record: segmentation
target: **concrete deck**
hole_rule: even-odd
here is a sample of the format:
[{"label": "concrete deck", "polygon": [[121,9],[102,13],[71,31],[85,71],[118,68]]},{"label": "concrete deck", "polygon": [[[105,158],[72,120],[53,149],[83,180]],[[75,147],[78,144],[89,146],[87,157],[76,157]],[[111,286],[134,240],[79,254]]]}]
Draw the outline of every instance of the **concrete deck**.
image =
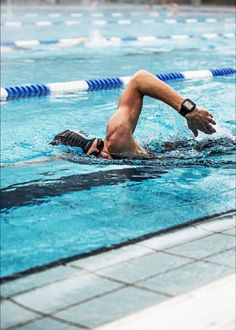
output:
[{"label": "concrete deck", "polygon": [[[175,296],[182,301],[181,295],[231,274],[235,272],[235,211],[223,217],[218,217],[211,221],[207,221],[179,230],[115,250],[79,260],[34,274],[28,275],[13,281],[6,282],[1,288],[1,329],[23,329],[27,330],[50,329],[92,329],[122,318],[151,306],[162,305],[162,301],[171,301]],[[231,322],[227,313],[221,314],[222,322]],[[221,290],[221,282],[217,282],[216,290]],[[198,303],[193,298],[193,304]]]},{"label": "concrete deck", "polygon": [[197,330],[201,329],[208,330],[220,330],[224,329],[231,330],[235,330],[235,273],[224,278],[192,291],[190,293],[184,294],[168,300],[155,306],[151,307],[120,320],[98,328],[95,330],[145,330],[150,329],[173,330],[173,329],[178,330],[186,329]]}]

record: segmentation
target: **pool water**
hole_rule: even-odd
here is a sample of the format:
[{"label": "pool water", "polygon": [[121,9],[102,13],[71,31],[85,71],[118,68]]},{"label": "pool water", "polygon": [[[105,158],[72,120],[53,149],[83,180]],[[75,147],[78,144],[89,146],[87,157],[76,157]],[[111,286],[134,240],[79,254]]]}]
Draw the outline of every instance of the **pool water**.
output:
[{"label": "pool water", "polygon": [[[217,133],[212,136],[201,134],[195,140],[187,128],[185,121],[166,105],[149,98],[145,100],[143,111],[135,135],[136,140],[159,155],[158,160],[120,160],[112,161],[92,159],[77,156],[72,150],[62,151],[47,144],[57,133],[65,129],[84,130],[104,138],[106,124],[116,108],[122,89],[7,101],[1,104],[1,127],[2,131],[1,152],[1,208],[1,254],[2,278],[63,259],[81,255],[118,244],[201,218],[229,211],[235,207],[235,77],[231,76],[204,80],[171,82],[171,86],[179,92],[212,112],[217,122]],[[127,44],[112,47],[100,40],[108,36],[139,35],[157,35],[157,30],[164,34],[181,33],[193,33],[188,24],[169,25],[162,22],[150,23],[143,29],[137,20],[128,26],[89,26],[86,14],[81,29],[73,26],[40,27],[15,29],[3,27],[3,40],[66,38],[91,35],[91,43],[86,46],[64,48],[41,45],[32,49],[16,49],[2,54],[2,83],[3,87],[32,83],[43,83],[131,75],[141,68],[156,73],[234,66],[234,40],[226,39],[203,40],[198,38],[182,42],[166,40],[147,45]],[[234,23],[212,24],[200,22],[195,24],[194,33],[234,33]],[[50,10],[40,9],[37,13],[43,18]],[[15,12],[16,21],[22,16],[19,12]],[[111,11],[104,11],[104,15],[111,15]],[[226,16],[215,14],[220,20]],[[126,10],[123,16],[131,14]],[[144,17],[150,12],[142,12]],[[66,13],[70,14],[71,8]]]}]

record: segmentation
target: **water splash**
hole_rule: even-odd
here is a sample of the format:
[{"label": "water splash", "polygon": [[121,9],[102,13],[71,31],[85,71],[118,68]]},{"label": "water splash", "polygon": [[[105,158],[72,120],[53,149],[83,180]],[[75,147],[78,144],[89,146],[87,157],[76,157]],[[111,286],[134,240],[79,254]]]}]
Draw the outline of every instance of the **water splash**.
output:
[{"label": "water splash", "polygon": [[85,43],[85,47],[90,48],[98,48],[106,46],[110,46],[112,43],[103,37],[99,31],[97,30],[93,30],[91,33],[91,34],[88,41],[86,42]]},{"label": "water splash", "polygon": [[208,156],[218,154],[223,154],[230,153],[236,149],[236,142],[234,138],[227,136],[222,137],[206,138],[201,140],[189,139],[182,140],[176,141],[166,141],[160,142],[157,140],[150,141],[148,145],[143,145],[150,153],[159,154],[163,154],[166,158],[173,157],[181,158],[197,157]]},{"label": "water splash", "polygon": [[64,146],[51,147],[49,146],[43,151],[31,156],[29,155],[25,158],[10,163],[8,162],[1,163],[1,167],[10,167],[36,164],[58,160],[64,160],[81,164],[87,164],[91,165],[95,164],[106,165],[144,165],[164,167],[202,166],[215,167],[219,167],[229,165],[231,166],[236,164],[236,140],[231,136],[220,136],[222,137],[206,138],[199,140],[191,139],[187,139],[171,141],[161,141],[154,139],[149,141],[142,146],[148,151],[147,155],[136,154],[127,156],[126,154],[117,155],[117,159],[109,160],[97,158],[93,156],[89,157],[85,155],[78,155],[75,148]]},{"label": "water splash", "polygon": [[149,141],[144,147],[148,150],[149,154],[147,155],[135,155],[127,157],[127,155],[120,155],[119,159],[107,160],[94,158],[96,157],[79,156],[71,151],[66,153],[59,153],[57,157],[73,162],[82,164],[127,165],[147,165],[163,167],[203,166],[212,167],[232,166],[236,164],[235,152],[236,150],[236,141],[231,137],[216,137],[214,138],[207,138],[200,140],[188,139],[176,141],[165,141],[161,142],[156,140]]}]

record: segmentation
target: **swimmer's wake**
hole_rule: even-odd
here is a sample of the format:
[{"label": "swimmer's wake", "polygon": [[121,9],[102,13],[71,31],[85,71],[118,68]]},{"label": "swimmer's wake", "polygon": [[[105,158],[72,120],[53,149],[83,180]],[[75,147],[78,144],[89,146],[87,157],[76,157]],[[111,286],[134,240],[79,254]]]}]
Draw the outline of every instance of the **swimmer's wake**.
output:
[{"label": "swimmer's wake", "polygon": [[[29,159],[13,163],[1,163],[1,167],[10,167],[32,165],[60,160],[64,160],[80,164],[123,165],[142,165],[166,167],[199,166],[219,167],[225,165],[231,165],[236,163],[235,155],[236,143],[233,138],[225,137],[218,138],[209,138],[199,141],[193,139],[189,139],[176,141],[168,141],[158,142],[157,140],[153,140],[143,146],[149,151],[149,155],[135,154],[128,157],[124,154],[120,154],[116,159],[110,160],[82,155],[78,155],[76,148],[71,147],[60,149],[60,147],[56,150],[52,150],[51,154],[46,153],[36,158]],[[225,155],[233,155],[233,157],[226,159],[221,158]]]}]

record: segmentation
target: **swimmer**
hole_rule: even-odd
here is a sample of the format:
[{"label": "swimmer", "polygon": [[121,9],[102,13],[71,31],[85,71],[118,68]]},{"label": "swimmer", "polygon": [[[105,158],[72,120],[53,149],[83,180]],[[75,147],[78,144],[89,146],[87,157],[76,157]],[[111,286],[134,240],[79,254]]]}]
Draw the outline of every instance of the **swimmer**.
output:
[{"label": "swimmer", "polygon": [[171,4],[170,2],[170,6],[171,16],[179,16],[179,7],[177,3],[172,2]]},{"label": "swimmer", "polygon": [[106,129],[106,136],[104,140],[97,138],[89,138],[88,134],[81,131],[77,133],[67,130],[58,134],[50,144],[55,145],[66,145],[79,148],[81,152],[89,155],[93,155],[99,158],[111,159],[128,157],[135,158],[134,155],[148,157],[148,153],[133,137],[142,109],[144,96],[148,96],[161,101],[167,104],[185,118],[188,127],[197,138],[199,130],[207,134],[212,134],[216,132],[214,126],[216,124],[211,113],[204,109],[199,107],[190,99],[186,99],[165,83],[147,71],[140,70],[132,77],[119,100],[117,111],[113,114],[108,123]]}]

